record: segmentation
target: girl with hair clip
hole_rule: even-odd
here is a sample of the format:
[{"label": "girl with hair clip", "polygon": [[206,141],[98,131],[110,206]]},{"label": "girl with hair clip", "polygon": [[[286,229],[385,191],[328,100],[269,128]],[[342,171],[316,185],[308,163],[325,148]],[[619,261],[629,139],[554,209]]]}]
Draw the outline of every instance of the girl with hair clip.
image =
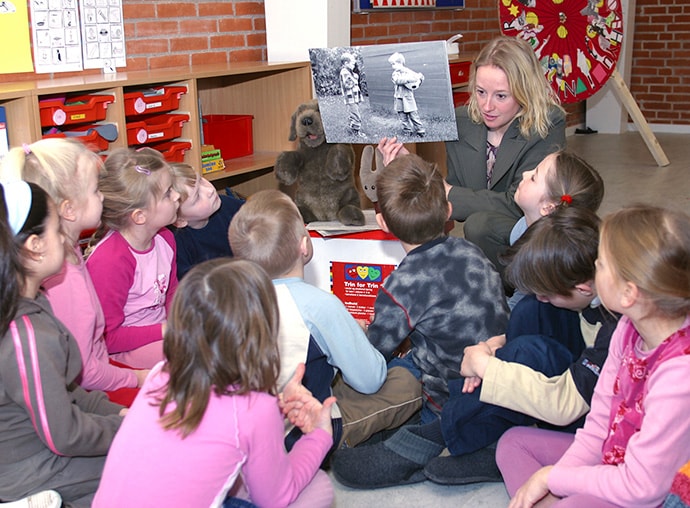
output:
[{"label": "girl with hair clip", "polygon": [[69,331],[54,315],[50,305],[39,289],[43,281],[60,270],[64,260],[64,241],[55,204],[40,187],[18,180],[0,186],[0,286],[2,290],[0,321],[0,486],[0,500],[11,501],[48,489],[57,491],[65,503],[74,506],[88,506],[97,487],[108,449],[127,409],[109,402],[101,391],[87,392],[75,383],[82,367],[78,346]]},{"label": "girl with hair clip", "polygon": [[22,147],[13,148],[3,161],[5,173],[18,172],[23,180],[38,184],[47,192],[56,204],[62,231],[65,237],[66,260],[61,271],[43,283],[46,295],[56,315],[68,328],[78,343],[83,365],[82,374],[78,382],[84,389],[106,391],[114,402],[130,405],[148,371],[123,368],[110,363],[104,337],[105,321],[102,309],[91,278],[86,268],[79,241],[81,232],[94,229],[100,225],[103,197],[98,188],[98,178],[103,166],[101,158],[75,139],[47,138]]},{"label": "girl with hair clip", "polygon": [[594,391],[590,411],[583,427],[575,436],[541,429],[513,428],[499,440],[496,459],[511,497],[510,508],[538,506],[580,507],[659,507],[671,487],[675,472],[690,458],[686,440],[690,430],[690,385],[687,381],[690,359],[690,217],[683,213],[649,206],[634,206],[611,214],[602,221],[595,283],[602,302],[610,310],[621,313],[622,317],[611,339],[608,356]]},{"label": "girl with hair clip", "polygon": [[99,189],[103,196],[102,224],[95,237],[103,237],[90,252],[86,264],[105,315],[105,338],[108,351],[112,359],[134,368],[149,369],[163,358],[162,336],[168,309],[178,283],[176,272],[176,249],[173,233],[166,227],[176,221],[180,194],[174,190],[169,165],[158,151],[145,147],[136,150],[124,148],[112,151],[105,161],[105,169],[100,178]]},{"label": "girl with hair clip", "polygon": [[[500,272],[503,268],[498,258],[509,244],[510,231],[522,214],[513,197],[524,171],[534,169],[546,155],[565,147],[565,113],[556,95],[545,78],[542,67],[529,43],[518,38],[501,36],[494,39],[484,46],[471,66],[469,84],[470,97],[467,105],[455,109],[459,140],[446,142],[447,164],[446,191],[453,208],[451,219],[464,222],[464,237],[481,248]],[[378,145],[386,163],[407,150],[394,139],[383,139]]]},{"label": "girl with hair clip", "polygon": [[283,420],[275,392],[280,366],[278,342],[278,308],[273,284],[264,270],[251,261],[219,258],[196,265],[182,280],[173,301],[164,340],[165,361],[155,366],[134,403],[109,452],[102,480],[93,506],[246,506],[245,499],[259,506],[283,507],[287,506],[330,507],[334,498],[328,476],[318,468],[332,445],[330,408],[336,398],[327,398],[322,405],[299,384],[305,368],[303,363],[280,397],[299,400],[299,408],[293,404],[284,409],[305,433],[288,454],[283,447]]},{"label": "girl with hair clip", "polygon": [[[522,175],[522,179],[515,192],[514,199],[524,214],[516,223],[510,234],[510,244],[513,245],[531,225],[539,219],[561,208],[568,207],[579,207],[596,212],[601,204],[604,193],[604,183],[599,173],[580,157],[567,151],[560,151],[546,156],[535,169],[526,171]],[[524,293],[517,291],[507,300],[511,311],[524,296]],[[499,261],[503,262],[503,256],[499,256]]]}]

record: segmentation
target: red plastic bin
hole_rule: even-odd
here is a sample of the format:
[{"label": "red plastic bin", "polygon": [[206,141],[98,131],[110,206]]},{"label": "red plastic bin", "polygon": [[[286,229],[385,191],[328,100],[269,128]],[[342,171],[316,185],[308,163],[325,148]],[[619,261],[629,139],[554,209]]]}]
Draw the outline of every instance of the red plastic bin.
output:
[{"label": "red plastic bin", "polygon": [[214,115],[203,115],[203,135],[205,144],[213,145],[216,149],[220,149],[223,159],[228,159],[246,156],[253,153],[253,115],[235,115],[213,114]]},{"label": "red plastic bin", "polygon": [[181,96],[187,92],[187,86],[163,86],[150,89],[156,91],[156,94],[151,94],[144,91],[135,91],[124,93],[124,99],[125,113],[127,117],[172,111],[178,109]]},{"label": "red plastic bin", "polygon": [[165,142],[148,145],[152,148],[162,153],[166,161],[173,163],[179,163],[184,162],[184,153],[191,148],[192,144],[188,141],[174,141],[170,142]]},{"label": "red plastic bin", "polygon": [[450,77],[452,85],[458,85],[465,84],[469,82],[469,78],[470,70],[472,63],[471,61],[462,61],[458,62],[450,63],[449,67],[450,71]]},{"label": "red plastic bin", "polygon": [[87,133],[83,135],[68,135],[69,131],[65,131],[48,134],[44,134],[42,138],[72,138],[80,141],[93,151],[96,152],[107,150],[110,142],[104,138],[95,130],[89,128],[92,126],[85,126],[78,129],[80,131],[87,131]]},{"label": "red plastic bin", "polygon": [[95,95],[85,95],[53,98],[41,100],[39,103],[41,126],[45,127],[96,122],[106,119],[106,112],[108,105],[114,101],[114,95]]},{"label": "red plastic bin", "polygon": [[179,137],[184,123],[190,120],[189,114],[162,114],[140,121],[127,123],[127,141],[129,145],[140,145],[169,140]]}]

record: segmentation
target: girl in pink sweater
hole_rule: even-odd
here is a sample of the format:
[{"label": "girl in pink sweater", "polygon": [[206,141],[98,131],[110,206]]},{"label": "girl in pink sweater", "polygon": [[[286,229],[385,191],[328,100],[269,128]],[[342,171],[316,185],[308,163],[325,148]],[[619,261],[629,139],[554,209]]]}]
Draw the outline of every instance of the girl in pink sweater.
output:
[{"label": "girl in pink sweater", "polygon": [[682,213],[653,207],[636,206],[613,213],[604,219],[601,228],[596,280],[599,296],[606,307],[623,315],[611,339],[609,354],[597,384],[585,425],[575,436],[533,428],[512,428],[499,441],[496,458],[511,498],[510,508],[541,506],[576,507],[659,507],[670,489],[676,470],[690,459],[687,437],[690,433],[690,288],[690,217]]},{"label": "girl in pink sweater", "polygon": [[105,170],[99,178],[99,190],[103,195],[102,226],[98,233],[106,233],[89,255],[86,264],[104,313],[106,346],[112,359],[134,368],[148,369],[163,359],[162,335],[169,305],[177,286],[175,241],[172,232],[166,227],[176,221],[180,195],[172,186],[172,177],[169,166],[159,151],[145,147],[138,149],[122,148],[111,151],[105,162]]},{"label": "girl in pink sweater", "polygon": [[98,188],[98,179],[103,166],[101,158],[77,140],[61,138],[46,138],[29,145],[12,149],[4,161],[3,175],[7,177],[13,172],[26,181],[35,183],[42,187],[56,203],[62,231],[65,237],[65,261],[59,273],[43,282],[45,293],[58,319],[70,330],[77,342],[83,366],[78,382],[84,389],[106,391],[117,402],[124,403],[123,395],[137,392],[135,388],[142,385],[148,371],[123,368],[110,364],[104,337],[105,320],[103,312],[85,264],[79,244],[79,238],[82,231],[94,229],[100,224],[103,196]]},{"label": "girl in pink sweater", "polygon": [[322,404],[305,394],[297,374],[282,393],[288,401],[296,397],[304,403],[292,414],[301,421],[293,421],[306,433],[287,454],[283,444],[284,423],[275,393],[279,371],[278,328],[278,310],[272,282],[261,268],[249,261],[219,258],[196,265],[183,279],[174,298],[165,334],[164,346],[165,360],[154,367],[131,408],[111,447],[93,507],[132,506],[221,506],[229,495],[247,499],[256,505],[279,508],[287,506],[326,507],[332,505],[333,493],[329,478],[318,468],[332,445],[330,407],[335,399],[331,397]]}]

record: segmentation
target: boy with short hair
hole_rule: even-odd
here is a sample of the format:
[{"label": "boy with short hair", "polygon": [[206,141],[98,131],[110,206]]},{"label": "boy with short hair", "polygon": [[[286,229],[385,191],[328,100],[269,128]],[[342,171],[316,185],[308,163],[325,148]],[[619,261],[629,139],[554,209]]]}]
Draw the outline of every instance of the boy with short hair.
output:
[{"label": "boy with short hair", "polygon": [[215,258],[234,255],[227,239],[227,231],[232,218],[242,205],[244,201],[228,193],[220,195],[212,184],[198,173],[191,165],[183,163],[174,163],[170,165],[173,181],[173,187],[180,195],[180,205],[177,218],[173,230],[177,248],[177,274],[179,280],[194,266],[200,262]]},{"label": "boy with short hair", "polygon": [[[459,368],[465,347],[505,332],[508,321],[508,312],[501,279],[490,261],[478,247],[464,239],[446,236],[444,226],[452,211],[446,196],[443,178],[435,165],[425,161],[413,153],[394,158],[377,177],[376,184],[380,212],[375,217],[383,230],[397,236],[407,254],[396,270],[390,274],[379,291],[374,306],[374,319],[368,329],[369,340],[388,360],[407,337],[411,343],[411,349],[403,359],[394,359],[391,365],[402,362],[421,377],[424,399],[421,417],[421,424],[437,421],[444,405],[449,399],[449,383],[460,380]],[[428,460],[442,451],[443,446],[433,444],[431,451],[419,450],[410,425],[397,431],[389,440],[371,446],[336,451],[331,467],[338,480],[348,486],[365,488],[410,483],[425,479],[420,468],[411,469],[400,478],[388,474],[397,464],[395,459],[398,452],[413,459],[411,463]]]},{"label": "boy with short hair", "polygon": [[[594,262],[597,256],[599,218],[588,210],[574,207],[563,209],[536,222],[515,245],[507,273],[517,288],[531,294],[518,303],[511,315],[506,334],[465,349],[460,372],[466,378],[451,381],[451,397],[444,406],[439,420],[410,429],[410,442],[415,445],[416,454],[406,453],[394,436],[368,458],[369,468],[386,470],[373,480],[366,469],[355,473],[345,469],[343,483],[359,488],[407,483],[429,479],[440,484],[458,484],[501,480],[491,445],[512,425],[532,425],[540,420],[559,426],[578,426],[577,420],[588,411],[593,389],[607,354],[608,344],[618,318],[599,305],[594,284]],[[579,356],[573,353],[582,341],[589,345]],[[336,462],[333,468],[340,481],[343,468]],[[481,393],[477,389],[477,377],[483,377]],[[447,456],[438,456],[445,447],[451,453]]]},{"label": "boy with short hair", "polygon": [[[421,407],[421,390],[418,382],[405,368],[387,370],[385,359],[369,342],[361,327],[337,297],[305,282],[304,267],[312,258],[313,250],[312,243],[297,207],[287,195],[277,190],[264,190],[253,194],[232,220],[228,235],[236,256],[253,261],[262,266],[273,280],[277,295],[280,314],[279,342],[281,359],[281,372],[278,379],[279,391],[292,376],[299,362],[307,364],[303,383],[319,401],[323,401],[332,394],[331,386],[338,372],[343,378],[333,386],[333,393],[338,399],[333,413],[334,443],[354,446],[380,430],[399,427]],[[298,436],[287,436],[288,447],[295,440]]]}]

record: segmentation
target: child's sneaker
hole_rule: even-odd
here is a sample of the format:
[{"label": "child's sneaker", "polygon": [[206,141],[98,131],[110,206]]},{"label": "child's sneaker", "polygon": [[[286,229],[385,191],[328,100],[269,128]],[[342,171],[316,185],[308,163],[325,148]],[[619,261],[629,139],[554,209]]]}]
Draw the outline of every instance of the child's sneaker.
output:
[{"label": "child's sneaker", "polygon": [[0,503],[0,508],[60,508],[62,504],[62,500],[60,494],[53,490],[45,490],[13,502]]}]

